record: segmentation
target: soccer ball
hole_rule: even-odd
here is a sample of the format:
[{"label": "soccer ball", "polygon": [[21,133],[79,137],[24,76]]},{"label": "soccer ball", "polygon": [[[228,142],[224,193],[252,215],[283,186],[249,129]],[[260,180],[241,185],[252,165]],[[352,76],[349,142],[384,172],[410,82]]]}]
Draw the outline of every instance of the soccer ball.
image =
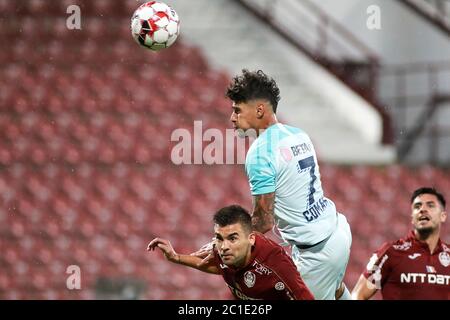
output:
[{"label": "soccer ball", "polygon": [[131,20],[131,32],[133,37],[138,44],[153,51],[157,51],[171,46],[175,41],[179,35],[180,27],[179,17],[173,8],[163,3],[154,1],[150,1],[141,5],[134,13]]}]

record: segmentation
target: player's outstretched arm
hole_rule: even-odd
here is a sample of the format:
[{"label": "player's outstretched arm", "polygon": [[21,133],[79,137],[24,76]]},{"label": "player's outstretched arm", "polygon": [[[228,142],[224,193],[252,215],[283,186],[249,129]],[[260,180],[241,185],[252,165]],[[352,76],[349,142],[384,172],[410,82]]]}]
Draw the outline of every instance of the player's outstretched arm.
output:
[{"label": "player's outstretched arm", "polygon": [[271,193],[257,195],[253,196],[253,202],[252,223],[254,230],[262,233],[266,233],[267,231],[271,230],[274,225],[274,211],[275,193],[273,192]]},{"label": "player's outstretched arm", "polygon": [[371,298],[376,292],[377,291],[376,286],[369,281],[364,275],[361,275],[357,283],[353,289],[351,294],[353,300],[367,300]]},{"label": "player's outstretched arm", "polygon": [[219,268],[215,265],[213,260],[211,260],[207,263],[204,263],[202,258],[197,256],[180,254],[176,253],[171,244],[168,240],[160,238],[154,238],[149,244],[146,251],[154,251],[156,247],[161,250],[168,261],[179,264],[187,266],[209,273],[219,274]]}]

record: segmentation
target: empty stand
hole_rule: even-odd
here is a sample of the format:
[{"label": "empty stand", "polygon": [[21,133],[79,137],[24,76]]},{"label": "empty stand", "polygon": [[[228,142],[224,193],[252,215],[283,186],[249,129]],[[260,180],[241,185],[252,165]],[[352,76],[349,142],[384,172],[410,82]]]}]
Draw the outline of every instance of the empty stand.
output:
[{"label": "empty stand", "polygon": [[[171,141],[171,132],[184,127],[193,136],[193,121],[203,120],[203,129],[218,128],[223,133],[228,126],[230,107],[223,94],[229,78],[225,72],[213,70],[197,48],[187,45],[182,38],[169,50],[157,54],[138,48],[129,35],[129,17],[136,6],[136,1],[75,1],[83,10],[83,30],[68,30],[62,17],[73,1],[12,1],[0,1],[0,11],[7,16],[14,15],[14,19],[7,19],[0,32],[0,41],[11,43],[0,52],[0,225],[0,299],[95,299],[99,278],[136,278],[146,286],[140,299],[229,299],[228,290],[219,276],[205,274],[166,262],[160,253],[146,253],[146,245],[155,236],[169,238],[180,253],[194,251],[211,239],[212,215],[219,207],[235,203],[251,208],[249,188],[242,165],[173,165],[170,152],[177,142]],[[340,167],[323,164],[321,168],[326,194],[336,202],[338,209],[348,216],[353,232],[353,250],[347,274],[347,282],[351,288],[364,267],[373,250],[384,242],[404,235],[408,229],[409,213],[409,192],[422,184],[435,185],[446,193],[450,188],[450,171],[431,167],[412,169],[401,167]],[[67,268],[70,264],[80,266],[82,290],[70,290],[66,288]]]}]

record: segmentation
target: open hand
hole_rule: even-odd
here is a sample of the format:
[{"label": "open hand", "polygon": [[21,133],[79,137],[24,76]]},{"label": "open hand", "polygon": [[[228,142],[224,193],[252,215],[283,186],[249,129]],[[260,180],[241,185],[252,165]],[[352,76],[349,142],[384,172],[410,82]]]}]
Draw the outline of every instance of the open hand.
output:
[{"label": "open hand", "polygon": [[173,248],[171,244],[168,240],[160,238],[155,238],[148,244],[147,251],[153,251],[156,249],[154,248],[159,248],[163,253],[166,259],[173,262],[177,262],[179,261],[179,257],[178,255]]}]

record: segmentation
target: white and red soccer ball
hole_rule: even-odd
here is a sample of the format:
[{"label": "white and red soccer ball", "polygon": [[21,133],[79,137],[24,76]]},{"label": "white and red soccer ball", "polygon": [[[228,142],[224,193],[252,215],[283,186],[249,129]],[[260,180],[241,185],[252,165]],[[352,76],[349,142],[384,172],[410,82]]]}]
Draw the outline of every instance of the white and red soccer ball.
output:
[{"label": "white and red soccer ball", "polygon": [[180,24],[178,15],[173,8],[164,3],[154,1],[150,1],[141,5],[134,13],[131,20],[131,32],[133,37],[138,44],[146,48],[156,51],[169,47],[174,43],[178,36],[180,31]]}]

